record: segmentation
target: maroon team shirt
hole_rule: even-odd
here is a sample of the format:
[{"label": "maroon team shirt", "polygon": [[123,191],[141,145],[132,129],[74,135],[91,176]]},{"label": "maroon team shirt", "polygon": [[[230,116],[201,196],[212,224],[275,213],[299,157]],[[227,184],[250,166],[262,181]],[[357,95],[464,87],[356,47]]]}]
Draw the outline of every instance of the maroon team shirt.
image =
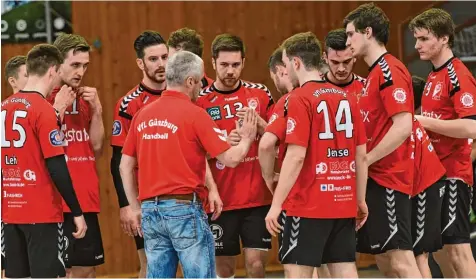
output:
[{"label": "maroon team shirt", "polygon": [[357,211],[355,161],[356,147],[365,144],[367,140],[356,97],[325,81],[309,81],[293,91],[289,98],[287,117],[286,144],[293,144],[308,148],[303,165],[296,182],[288,195],[286,208],[288,216],[295,216],[309,218],[351,218],[356,216]]},{"label": "maroon team shirt", "polygon": [[63,222],[62,198],[51,178],[47,169],[45,159],[64,154],[63,143],[64,137],[60,130],[60,121],[54,109],[40,93],[22,91],[11,96],[2,102],[2,180],[2,221],[6,223],[18,224],[49,223]]},{"label": "maroon team shirt", "polygon": [[[429,74],[424,92],[422,98],[422,115],[428,117],[444,120],[448,120],[464,118],[469,118],[476,119],[476,107],[475,103],[476,95],[476,83],[475,79],[465,65],[457,58],[453,57],[440,67],[434,70]],[[473,180],[472,163],[470,158],[471,148],[471,141],[467,139],[460,139],[449,137],[429,131],[428,134],[437,153],[447,172],[447,178],[463,180],[468,185],[473,185]]]},{"label": "maroon team shirt", "polygon": [[[258,150],[259,136],[252,145],[245,159],[236,168],[227,168],[223,163],[218,160],[214,159],[209,160],[210,167],[215,181],[218,187],[219,193],[224,205],[224,210],[230,210],[268,205],[272,202],[272,197],[261,175],[261,170],[258,159]],[[219,90],[212,84],[209,88],[202,90],[196,104],[206,110],[222,132],[225,137],[236,128],[235,121],[239,119],[236,115],[237,110],[246,107],[254,109],[263,119],[267,120],[268,110],[273,102],[269,90],[263,85],[244,81],[240,81],[239,85],[235,90],[223,92]]]},{"label": "maroon team shirt", "polygon": [[[388,132],[393,123],[392,116],[402,112],[408,112],[414,115],[414,107],[412,83],[412,79],[410,74],[404,65],[392,55],[385,53],[370,67],[370,72],[366,80],[365,86],[359,100],[359,104],[368,139],[367,146],[367,153],[374,149]],[[413,167],[414,163],[410,156],[413,151],[410,137],[395,150],[385,157],[369,166],[369,176],[380,185],[409,195],[413,192]]]},{"label": "maroon team shirt", "polygon": [[414,184],[412,196],[418,195],[439,180],[445,175],[446,171],[439,159],[436,153],[428,135],[422,125],[415,119],[414,119],[411,139],[414,147],[414,151],[413,156],[415,169],[414,172]]},{"label": "maroon team shirt", "polygon": [[[67,162],[68,168],[78,200],[84,212],[100,212],[100,199],[99,180],[96,167],[96,163],[94,151],[89,136],[89,131],[91,119],[91,111],[88,102],[81,97],[77,97],[70,106],[66,109],[62,124],[62,131],[65,136],[64,147],[67,158]],[[53,105],[56,96],[61,88],[55,88],[52,93],[48,96],[47,100]],[[63,200],[63,208],[66,213],[71,211]]]}]

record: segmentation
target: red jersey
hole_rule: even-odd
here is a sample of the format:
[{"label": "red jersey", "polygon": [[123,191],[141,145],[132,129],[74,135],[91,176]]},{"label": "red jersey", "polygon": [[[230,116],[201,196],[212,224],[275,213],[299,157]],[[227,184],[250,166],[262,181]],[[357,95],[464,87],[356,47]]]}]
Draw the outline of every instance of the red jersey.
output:
[{"label": "red jersey", "polygon": [[361,93],[364,87],[366,79],[359,76],[355,74],[352,74],[352,80],[349,82],[345,84],[336,84],[331,81],[326,76],[330,73],[326,73],[325,76],[325,80],[330,83],[338,87],[339,87],[346,92],[346,93],[356,95],[354,96],[359,96]]},{"label": "red jersey", "polygon": [[111,140],[111,146],[123,147],[124,143],[130,128],[131,121],[134,116],[140,109],[156,100],[160,97],[163,90],[154,90],[147,87],[144,84],[140,83],[126,94],[125,96],[121,97],[116,104],[114,112],[113,126]]},{"label": "red jersey", "polygon": [[132,121],[130,130],[123,148],[123,154],[137,158],[138,165],[139,189],[139,200],[167,194],[189,194],[197,191],[199,187],[204,187],[205,179],[205,162],[207,153],[213,158],[224,152],[230,147],[221,131],[206,112],[192,103],[189,97],[182,93],[173,91],[164,91],[161,98],[157,101],[146,107],[137,114]]},{"label": "red jersey", "polygon": [[278,165],[275,167],[279,170],[280,169],[284,160],[286,148],[285,138],[286,138],[286,121],[287,112],[285,109],[285,104],[288,100],[290,93],[286,93],[288,94],[283,95],[273,107],[269,121],[267,126],[264,132],[269,132],[275,135],[278,139],[279,149],[278,147],[277,161]]},{"label": "red jersey", "polygon": [[[453,57],[438,69],[434,69],[428,76],[427,83],[422,98],[422,115],[428,117],[444,120],[448,120],[472,117],[476,119],[476,83],[475,79],[465,65],[457,58]],[[472,165],[470,157],[471,149],[471,140],[453,138],[432,132],[428,131],[429,135],[437,153],[447,172],[448,179],[458,179],[463,181],[469,185],[473,185],[473,180]]]},{"label": "red jersey", "polygon": [[44,223],[52,223],[63,222],[62,198],[51,178],[47,169],[45,159],[64,154],[63,143],[64,137],[60,129],[60,121],[54,109],[40,93],[22,91],[11,96],[2,102],[2,134],[2,218],[3,222],[17,224]]},{"label": "red jersey", "polygon": [[289,99],[286,138],[286,143],[298,145],[307,148],[303,166],[296,181],[287,198],[288,202],[286,206],[287,215],[309,218],[350,218],[355,217],[357,212],[355,163],[356,147],[365,144],[367,140],[356,97],[325,81],[309,81],[293,92]]},{"label": "red jersey", "polygon": [[210,86],[211,86],[211,85],[214,81],[214,80],[205,75],[204,76],[201,81],[202,83],[202,89],[204,89]]},{"label": "red jersey", "polygon": [[430,140],[430,139],[422,125],[414,118],[411,140],[413,144],[414,151],[411,156],[414,160],[414,184],[412,196],[418,195],[440,179],[445,175],[446,171],[439,159]]},{"label": "red jersey", "polygon": [[[83,100],[81,97],[77,97],[70,106],[66,109],[62,124],[62,131],[65,136],[64,147],[66,155],[68,168],[78,200],[84,212],[100,212],[100,199],[99,180],[96,167],[96,163],[94,151],[91,143],[89,139],[89,131],[91,119],[91,113],[88,102]],[[56,88],[46,99],[53,105],[57,93],[59,92],[60,88]],[[64,212],[71,212],[71,211],[63,200],[63,208]]]},{"label": "red jersey", "polygon": [[[366,134],[368,139],[367,146],[368,153],[376,147],[389,130],[393,123],[391,116],[403,112],[408,112],[414,115],[414,107],[412,81],[411,75],[403,64],[392,55],[385,53],[370,67],[370,72],[366,80],[365,86],[359,100],[359,105],[366,130]],[[369,166],[369,176],[373,179],[380,185],[410,195],[413,188],[413,162],[411,158],[412,146],[410,136],[405,142],[387,156]]]},{"label": "red jersey", "polygon": [[[259,136],[252,145],[245,159],[235,168],[228,168],[221,162],[215,159],[209,161],[210,167],[224,205],[224,210],[230,210],[268,205],[272,202],[272,197],[262,177],[260,165],[258,159],[258,150]],[[268,108],[273,102],[270,92],[264,85],[241,81],[239,85],[235,90],[226,92],[217,90],[213,85],[202,91],[196,103],[205,110],[217,124],[222,131],[225,137],[236,128],[235,121],[239,118],[235,116],[237,110],[246,106],[255,109],[262,118],[267,120]]]}]

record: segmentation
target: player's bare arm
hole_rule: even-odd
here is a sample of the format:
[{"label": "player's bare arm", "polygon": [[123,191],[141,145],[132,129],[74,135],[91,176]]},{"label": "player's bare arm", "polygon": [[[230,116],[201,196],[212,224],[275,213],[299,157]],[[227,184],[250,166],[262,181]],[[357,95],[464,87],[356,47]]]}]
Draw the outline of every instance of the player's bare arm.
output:
[{"label": "player's bare arm", "polygon": [[474,162],[476,159],[476,140],[473,140],[471,155],[471,160]]},{"label": "player's bare arm", "polygon": [[356,147],[356,157],[355,159],[356,165],[357,201],[358,210],[356,220],[356,230],[360,229],[365,223],[367,219],[368,214],[368,210],[365,199],[366,195],[367,184],[368,174],[368,167],[367,156],[366,152],[367,148],[365,144]]},{"label": "player's bare arm", "polygon": [[56,109],[60,116],[61,121],[63,121],[66,109],[72,104],[76,97],[76,93],[70,86],[64,85],[63,85],[58,93],[57,93],[53,107]]},{"label": "player's bare arm", "polygon": [[285,158],[281,169],[279,181],[274,193],[271,207],[265,220],[268,231],[275,237],[283,228],[278,224],[278,218],[282,210],[282,206],[298,177],[303,165],[306,154],[307,148],[294,144],[290,144],[287,149]]},{"label": "player's bare arm", "polygon": [[90,140],[96,157],[98,157],[101,155],[105,134],[104,126],[102,116],[102,106],[100,102],[99,97],[97,93],[97,89],[92,87],[83,87],[78,90],[84,100],[88,102],[91,110],[91,119],[89,131]]},{"label": "player's bare arm", "polygon": [[367,154],[367,158],[369,166],[383,158],[392,152],[396,149],[411,135],[412,127],[412,114],[408,112],[400,112],[391,117],[393,122],[391,127],[387,133],[374,149]]},{"label": "player's bare arm", "polygon": [[208,201],[210,209],[210,210],[213,214],[211,218],[213,220],[215,220],[220,216],[223,209],[223,203],[221,199],[219,194],[217,185],[214,180],[210,167],[208,163],[208,160],[206,160],[206,168],[205,185],[208,189],[209,192],[208,197]]},{"label": "player's bare arm", "polygon": [[279,139],[273,133],[267,132],[262,135],[259,145],[259,150],[258,155],[262,173],[263,179],[264,179],[269,190],[274,194],[274,169],[276,153],[276,145]]},{"label": "player's bare arm", "polygon": [[476,139],[476,120],[467,118],[460,119],[446,120],[436,119],[419,115],[416,115],[417,120],[422,124],[425,129],[442,135],[454,138],[463,138]]},{"label": "player's bare arm", "polygon": [[130,206],[125,207],[123,208],[127,208],[127,222],[124,224],[122,224],[124,232],[131,236],[135,236],[139,235],[142,236],[141,227],[141,207],[137,199],[138,195],[138,188],[136,178],[134,173],[134,169],[137,164],[137,159],[128,155],[123,154],[120,165],[120,171],[122,180],[124,187],[125,192]]},{"label": "player's bare arm", "polygon": [[237,146],[233,146],[221,154],[217,156],[217,159],[224,164],[229,167],[236,167],[246,155],[250,148],[252,143],[255,141],[257,129],[257,115],[250,110],[245,115],[243,123],[241,128],[237,120],[236,123],[236,129],[241,137],[241,140]]}]

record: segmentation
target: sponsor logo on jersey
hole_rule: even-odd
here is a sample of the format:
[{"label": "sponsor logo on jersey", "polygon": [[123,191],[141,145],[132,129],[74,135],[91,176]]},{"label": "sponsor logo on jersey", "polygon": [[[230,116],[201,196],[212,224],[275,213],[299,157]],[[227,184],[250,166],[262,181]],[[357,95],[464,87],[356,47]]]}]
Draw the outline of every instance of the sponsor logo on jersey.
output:
[{"label": "sponsor logo on jersey", "polygon": [[217,169],[222,170],[225,168],[225,165],[221,162],[218,160],[217,159],[216,164]]},{"label": "sponsor logo on jersey", "polygon": [[112,134],[113,136],[117,136],[121,134],[122,130],[122,126],[120,121],[119,120],[115,120],[113,124],[113,129]]},{"label": "sponsor logo on jersey", "polygon": [[62,146],[64,141],[64,134],[59,131],[60,130],[54,129],[56,130],[52,130],[49,134],[50,143],[54,146]]},{"label": "sponsor logo on jersey", "polygon": [[327,173],[328,168],[326,163],[322,162],[316,165],[316,174],[323,174]]},{"label": "sponsor logo on jersey", "polygon": [[258,110],[257,109],[259,105],[259,100],[256,98],[250,98],[246,101],[248,102],[248,107],[254,110]]},{"label": "sponsor logo on jersey", "polygon": [[278,117],[279,116],[275,113],[273,113],[269,120],[269,121],[268,125],[272,124]]},{"label": "sponsor logo on jersey", "polygon": [[296,122],[293,118],[289,117],[288,116],[287,124],[287,128],[286,132],[287,134],[291,134],[294,130],[296,126]]},{"label": "sponsor logo on jersey", "polygon": [[466,92],[467,93],[463,93],[460,99],[463,106],[469,108],[469,107],[473,107],[474,103],[474,101],[473,97],[470,93]]},{"label": "sponsor logo on jersey", "polygon": [[405,90],[401,88],[398,88],[393,91],[393,96],[396,102],[401,103],[401,104],[405,103],[407,98]]},{"label": "sponsor logo on jersey", "polygon": [[29,170],[24,171],[23,175],[25,179],[25,180],[30,181],[36,181],[36,175],[34,171],[27,169]]},{"label": "sponsor logo on jersey", "polygon": [[219,106],[214,106],[216,107],[207,108],[207,112],[214,121],[223,119],[222,118],[220,108]]},{"label": "sponsor logo on jersey", "polygon": [[442,82],[438,82],[435,87],[432,94],[432,99],[435,100],[440,100],[441,96],[442,88]]}]

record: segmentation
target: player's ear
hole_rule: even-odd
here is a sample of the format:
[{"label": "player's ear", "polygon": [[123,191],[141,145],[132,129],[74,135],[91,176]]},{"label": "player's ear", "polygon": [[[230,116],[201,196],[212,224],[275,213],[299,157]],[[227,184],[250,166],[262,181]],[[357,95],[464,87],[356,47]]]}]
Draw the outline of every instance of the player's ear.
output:
[{"label": "player's ear", "polygon": [[136,62],[138,67],[143,71],[144,69],[144,61],[142,59],[138,58],[137,57]]},{"label": "player's ear", "polygon": [[214,70],[216,71],[216,61],[213,57],[212,59],[212,65]]},{"label": "player's ear", "polygon": [[322,59],[326,64],[330,64],[328,62],[327,53],[324,51],[322,55]]},{"label": "player's ear", "polygon": [[366,27],[365,32],[364,30],[364,34],[368,40],[369,39],[372,37],[373,31],[372,27]]},{"label": "player's ear", "polygon": [[[9,84],[12,88],[16,86],[16,79],[14,77],[10,77],[7,79]],[[14,93],[16,93],[15,91]]]},{"label": "player's ear", "polygon": [[447,35],[445,35],[440,38],[441,39],[443,44],[448,44],[449,40],[449,36]]},{"label": "player's ear", "polygon": [[245,64],[245,60],[246,60],[243,56],[242,61],[242,68],[244,68]]}]

